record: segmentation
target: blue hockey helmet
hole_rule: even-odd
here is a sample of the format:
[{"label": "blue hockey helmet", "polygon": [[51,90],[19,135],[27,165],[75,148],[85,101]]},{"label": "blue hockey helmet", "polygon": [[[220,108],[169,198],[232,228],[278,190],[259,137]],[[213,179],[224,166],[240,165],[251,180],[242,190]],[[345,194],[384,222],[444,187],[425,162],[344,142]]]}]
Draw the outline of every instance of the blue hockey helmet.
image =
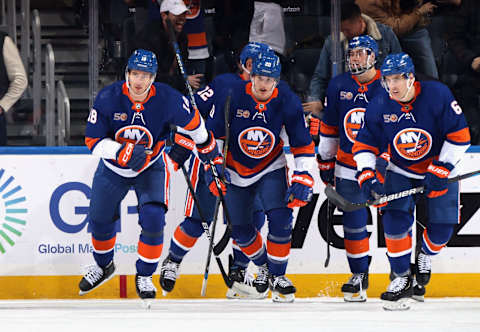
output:
[{"label": "blue hockey helmet", "polygon": [[269,52],[259,54],[255,57],[253,59],[252,74],[255,75],[271,77],[275,78],[279,78],[281,73],[281,66],[279,57],[272,51],[267,51]]},{"label": "blue hockey helmet", "polygon": [[[378,54],[378,46],[375,40],[371,36],[367,35],[360,35],[362,36],[357,36],[351,39],[348,44],[347,59],[347,64],[351,73],[355,75],[361,74],[370,69],[375,65]],[[351,63],[350,56],[351,52],[356,49],[364,49],[367,55],[366,64],[362,65]],[[375,54],[375,58],[372,57],[372,53]]]},{"label": "blue hockey helmet", "polygon": [[150,51],[142,49],[136,49],[133,53],[128,60],[127,69],[132,70],[137,70],[146,72],[156,75],[158,66],[156,57],[154,53]]},{"label": "blue hockey helmet", "polygon": [[266,44],[258,42],[249,42],[242,50],[239,57],[240,59],[240,63],[245,66],[246,62],[250,57],[253,61],[253,57],[254,58],[260,53],[271,51],[273,51],[270,46]]},{"label": "blue hockey helmet", "polygon": [[381,72],[382,76],[385,76],[397,74],[403,74],[407,77],[409,73],[415,74],[415,69],[412,60],[408,54],[401,52],[403,53],[392,54],[388,55],[385,59],[381,67]]}]

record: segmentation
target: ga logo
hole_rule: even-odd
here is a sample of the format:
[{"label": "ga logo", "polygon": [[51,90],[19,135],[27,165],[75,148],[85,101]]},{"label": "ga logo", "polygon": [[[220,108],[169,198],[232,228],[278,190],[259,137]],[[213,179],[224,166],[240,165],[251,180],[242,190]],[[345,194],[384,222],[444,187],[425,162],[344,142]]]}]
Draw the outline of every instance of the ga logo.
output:
[{"label": "ga logo", "polygon": [[147,148],[152,148],[153,144],[153,137],[149,130],[142,126],[134,125],[131,125],[120,128],[115,134],[115,140],[120,143],[127,142],[136,144],[143,145]]},{"label": "ga logo", "polygon": [[344,118],[344,129],[346,137],[348,138],[350,142],[354,143],[356,137],[364,122],[365,108],[354,108],[347,112]]},{"label": "ga logo", "polygon": [[432,138],[430,134],[426,131],[422,129],[416,128],[406,128],[397,133],[394,138],[393,143],[395,149],[399,155],[408,160],[418,160],[422,158],[428,154],[432,146]]},{"label": "ga logo", "polygon": [[275,137],[273,133],[269,130],[265,128],[261,127],[251,127],[246,129],[241,132],[238,138],[238,143],[242,152],[249,157],[256,159],[261,159],[268,155],[272,150],[275,145]]}]

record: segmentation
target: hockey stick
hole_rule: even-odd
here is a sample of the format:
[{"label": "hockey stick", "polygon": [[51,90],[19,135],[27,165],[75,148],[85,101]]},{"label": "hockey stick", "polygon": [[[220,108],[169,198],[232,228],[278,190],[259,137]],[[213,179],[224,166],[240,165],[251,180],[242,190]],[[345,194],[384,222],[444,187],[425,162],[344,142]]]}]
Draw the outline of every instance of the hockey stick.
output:
[{"label": "hockey stick", "polygon": [[326,259],[324,265],[325,268],[328,267],[330,259],[330,227],[332,227],[333,221],[333,215],[335,207],[327,198],[327,206],[326,210],[327,216],[326,220],[327,222],[326,239],[327,245],[327,252]]},{"label": "hockey stick", "polygon": [[[210,262],[211,260],[211,256],[213,249],[213,243],[216,226],[217,222],[220,203],[220,199],[217,197],[216,203],[214,217],[212,224],[212,237],[210,238],[206,264],[204,274],[204,278],[202,284],[201,296],[205,296],[208,278]],[[231,90],[226,99],[224,107],[225,125],[225,138],[223,150],[224,159],[223,162],[223,168],[225,171],[226,163],[226,155],[228,151],[229,135],[229,126],[228,122],[231,97]],[[218,254],[214,255],[218,257]]]},{"label": "hockey stick", "polygon": [[[387,196],[383,196],[373,201],[369,201],[361,203],[354,203],[350,202],[343,197],[339,194],[335,190],[331,185],[327,185],[325,189],[325,193],[328,199],[341,210],[348,212],[354,211],[363,208],[375,205],[386,203],[397,199],[406,197],[420,193],[424,192],[424,186],[421,186],[390,194]],[[480,174],[480,170],[476,170],[459,176],[448,179],[448,183],[452,183]]]},{"label": "hockey stick", "polygon": [[[198,113],[198,108],[195,101],[192,89],[188,81],[188,78],[184,69],[183,62],[181,57],[180,50],[178,43],[175,36],[175,33],[172,22],[168,18],[166,21],[171,42],[173,46],[175,53],[178,66],[181,73],[183,77],[189,94],[190,100],[194,108]],[[198,210],[202,221],[202,225],[209,241],[213,241],[210,233],[208,224],[205,220],[201,212],[200,206],[197,198],[195,194],[193,186],[189,178],[186,169],[182,164],[182,172],[184,176]],[[226,284],[230,289],[233,283],[228,277],[223,266],[219,257],[217,255],[216,260],[219,266],[220,271],[224,280]],[[218,189],[219,184],[217,183],[219,179],[215,178]],[[213,166],[214,171],[215,169],[214,175],[215,177],[216,170]]]}]

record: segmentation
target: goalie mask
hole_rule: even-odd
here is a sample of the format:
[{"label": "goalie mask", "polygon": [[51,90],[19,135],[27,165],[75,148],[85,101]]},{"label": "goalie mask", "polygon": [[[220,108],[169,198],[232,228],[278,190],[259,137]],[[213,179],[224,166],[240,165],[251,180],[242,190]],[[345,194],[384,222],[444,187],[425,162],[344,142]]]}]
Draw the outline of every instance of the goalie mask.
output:
[{"label": "goalie mask", "polygon": [[353,75],[358,75],[362,74],[372,68],[373,68],[376,62],[376,58],[378,57],[378,47],[376,42],[373,38],[368,35],[361,35],[351,39],[348,45],[347,55],[346,59],[349,70]]}]

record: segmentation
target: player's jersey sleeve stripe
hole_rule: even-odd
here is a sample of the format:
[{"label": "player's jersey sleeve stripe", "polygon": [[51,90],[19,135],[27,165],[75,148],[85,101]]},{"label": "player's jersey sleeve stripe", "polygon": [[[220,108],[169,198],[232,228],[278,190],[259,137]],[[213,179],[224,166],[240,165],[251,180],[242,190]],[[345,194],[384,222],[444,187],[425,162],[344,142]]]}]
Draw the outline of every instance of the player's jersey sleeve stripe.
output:
[{"label": "player's jersey sleeve stripe", "polygon": [[246,167],[239,162],[233,159],[232,155],[229,150],[227,154],[227,165],[231,168],[235,170],[240,176],[245,177],[249,177],[258,173],[264,169],[283,152],[283,144],[278,144],[267,157],[264,158],[258,165],[253,168]]},{"label": "player's jersey sleeve stripe", "polygon": [[357,141],[356,140],[352,148],[352,153],[355,154],[366,151],[374,153],[376,155],[380,154],[379,153],[379,149],[373,146]]},{"label": "player's jersey sleeve stripe", "polygon": [[192,131],[196,129],[200,124],[201,123],[200,118],[200,114],[198,110],[195,110],[195,112],[194,116],[190,122],[185,126],[184,127],[185,130]]},{"label": "player's jersey sleeve stripe", "polygon": [[321,120],[320,127],[320,134],[326,136],[338,136],[339,132],[338,126],[331,126],[326,124],[322,121]]},{"label": "player's jersey sleeve stripe", "polygon": [[446,136],[448,141],[455,144],[469,144],[470,142],[470,134],[469,129],[466,127],[462,129],[451,133],[448,133]]},{"label": "player's jersey sleeve stripe", "polygon": [[310,144],[305,146],[295,147],[291,146],[290,149],[292,153],[293,153],[295,157],[304,156],[309,156],[307,155],[313,156],[315,152],[315,149],[314,144],[312,141]]},{"label": "player's jersey sleeve stripe", "polygon": [[347,166],[349,166],[353,168],[356,168],[357,165],[354,159],[353,158],[353,154],[345,152],[341,149],[339,148],[337,152],[337,156],[336,157],[338,162],[339,162]]},{"label": "player's jersey sleeve stripe", "polygon": [[93,150],[95,145],[96,145],[99,140],[100,142],[100,138],[97,138],[85,137],[85,144],[89,149],[91,151]]}]

